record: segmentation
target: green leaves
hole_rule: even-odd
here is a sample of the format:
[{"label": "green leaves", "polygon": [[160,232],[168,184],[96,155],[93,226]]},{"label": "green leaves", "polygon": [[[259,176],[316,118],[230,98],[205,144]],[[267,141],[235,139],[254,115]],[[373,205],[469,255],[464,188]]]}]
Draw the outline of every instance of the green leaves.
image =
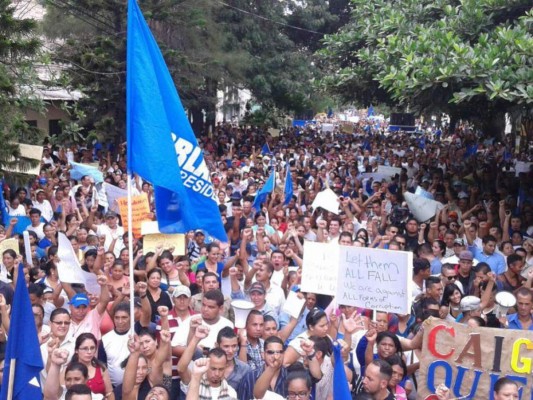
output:
[{"label": "green leaves", "polygon": [[[480,101],[486,103],[496,103],[504,109],[515,104],[530,104],[533,78],[533,40],[532,36],[533,16],[529,0],[437,0],[412,0],[378,1],[352,0],[353,10],[350,22],[336,34],[327,36],[323,42],[328,51],[318,53],[326,63],[330,75],[329,82],[336,82],[330,89],[349,101],[366,99],[364,88],[372,89],[376,80],[387,95],[374,100],[407,104],[416,110],[428,107],[427,100],[431,99],[430,107],[437,109],[467,109],[470,103],[479,105]],[[349,74],[338,66],[353,68],[353,73]],[[355,86],[363,87],[363,91],[354,93],[351,89]],[[352,66],[364,66],[362,71]],[[437,92],[439,96],[427,96]]]}]

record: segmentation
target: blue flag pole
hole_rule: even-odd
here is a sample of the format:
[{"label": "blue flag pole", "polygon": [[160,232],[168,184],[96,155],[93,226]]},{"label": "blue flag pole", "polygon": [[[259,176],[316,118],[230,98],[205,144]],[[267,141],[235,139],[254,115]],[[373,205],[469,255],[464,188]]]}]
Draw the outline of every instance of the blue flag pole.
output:
[{"label": "blue flag pole", "polygon": [[31,304],[24,276],[24,271],[22,263],[17,266],[18,271],[16,280],[8,338],[6,346],[5,365],[0,400],[13,400],[36,399],[41,398],[42,394],[40,379],[40,372],[44,368]]}]

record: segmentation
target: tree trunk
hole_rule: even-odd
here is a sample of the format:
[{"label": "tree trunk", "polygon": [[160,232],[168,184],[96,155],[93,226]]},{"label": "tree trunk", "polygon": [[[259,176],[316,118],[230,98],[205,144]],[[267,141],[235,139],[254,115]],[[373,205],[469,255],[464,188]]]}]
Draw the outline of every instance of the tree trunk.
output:
[{"label": "tree trunk", "polygon": [[497,139],[497,141],[502,139],[504,134],[505,126],[505,112],[499,111],[494,111],[486,116],[482,121],[482,130],[485,136]]},{"label": "tree trunk", "polygon": [[204,128],[204,115],[201,108],[199,107],[191,107],[189,111],[192,118],[191,125],[194,132],[196,136],[200,136]]},{"label": "tree trunk", "polygon": [[218,82],[217,80],[208,78],[206,81],[206,97],[208,102],[206,105],[206,115],[205,134],[208,134],[210,127],[213,132],[216,124],[216,114],[217,94]]}]

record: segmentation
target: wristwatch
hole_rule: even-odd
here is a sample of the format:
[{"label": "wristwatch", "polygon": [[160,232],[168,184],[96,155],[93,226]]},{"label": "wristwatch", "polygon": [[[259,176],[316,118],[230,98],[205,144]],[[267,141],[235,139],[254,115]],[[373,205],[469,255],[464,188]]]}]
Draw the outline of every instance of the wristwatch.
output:
[{"label": "wristwatch", "polygon": [[316,351],[313,352],[313,353],[307,356],[307,359],[310,361],[313,359],[316,354]]}]

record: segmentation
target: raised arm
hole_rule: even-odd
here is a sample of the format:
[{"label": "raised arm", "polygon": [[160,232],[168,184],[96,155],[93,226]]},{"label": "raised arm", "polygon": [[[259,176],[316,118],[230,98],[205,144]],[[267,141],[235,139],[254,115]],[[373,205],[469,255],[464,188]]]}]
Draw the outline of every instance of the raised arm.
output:
[{"label": "raised arm", "polygon": [[136,376],[137,369],[140,353],[140,345],[137,337],[130,337],[128,343],[128,349],[130,353],[126,366],[123,377],[122,396],[123,400],[137,400],[137,394],[135,390]]},{"label": "raised arm", "polygon": [[200,325],[194,328],[192,324],[190,329],[195,329],[194,330],[194,334],[187,344],[187,346],[180,359],[177,366],[178,372],[183,383],[186,385],[191,381],[191,374],[188,368],[189,363],[191,362],[199,342],[207,336],[209,332],[209,327]]},{"label": "raised arm", "polygon": [[56,400],[61,397],[63,391],[60,384],[60,373],[62,365],[66,364],[69,354],[68,350],[64,349],[54,349],[50,356],[50,367],[47,372],[47,377],[44,384],[43,390],[44,400]]}]

